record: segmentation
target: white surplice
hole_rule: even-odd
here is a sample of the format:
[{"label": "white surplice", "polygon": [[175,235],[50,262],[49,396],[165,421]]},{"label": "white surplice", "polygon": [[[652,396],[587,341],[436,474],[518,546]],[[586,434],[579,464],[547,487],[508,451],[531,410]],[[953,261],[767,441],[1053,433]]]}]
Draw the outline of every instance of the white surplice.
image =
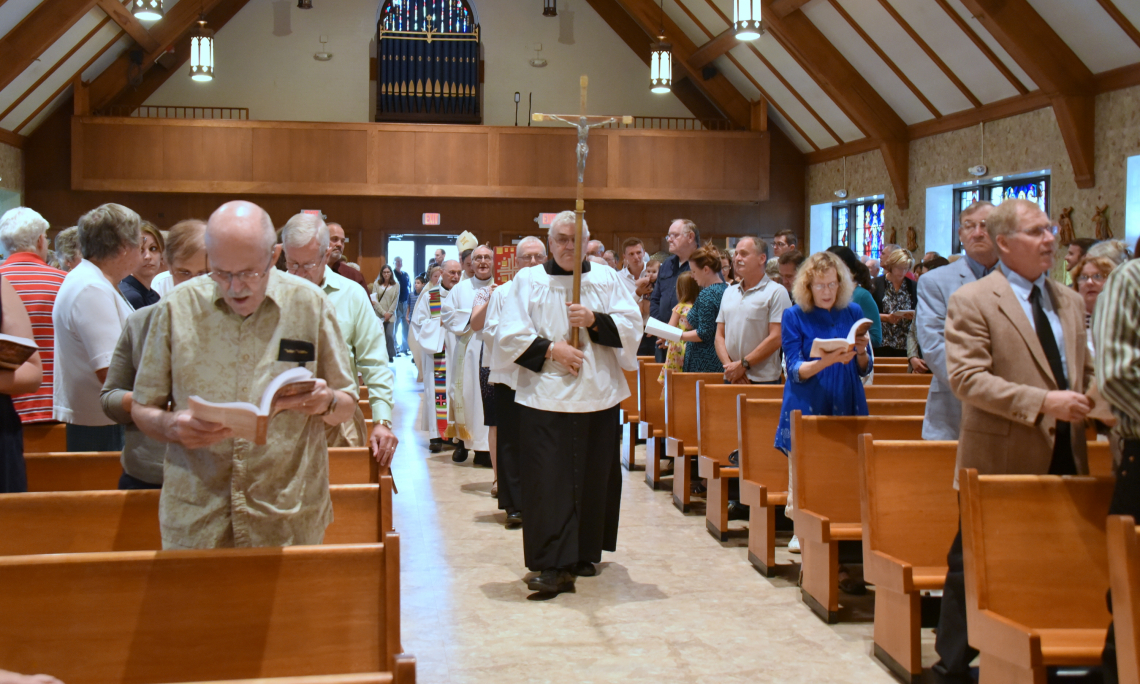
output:
[{"label": "white surplice", "polygon": [[491,295],[487,308],[484,326],[479,334],[484,344],[483,367],[490,368],[489,382],[493,384],[504,384],[513,390],[517,388],[519,366],[512,363],[509,371],[500,371],[493,368],[491,362],[494,352],[495,342],[502,319],[502,312],[503,304],[511,289],[513,281],[509,281],[497,287]]},{"label": "white surplice", "polygon": [[418,357],[423,378],[423,398],[416,429],[431,434],[433,438],[439,437],[436,415],[434,373],[434,355],[444,350],[448,335],[442,327],[440,316],[432,317],[430,309],[430,293],[438,290],[442,303],[446,301],[450,292],[438,285],[422,290],[411,318],[411,327],[420,350]]},{"label": "white surplice", "polygon": [[482,342],[470,327],[471,314],[477,291],[491,284],[492,279],[482,280],[472,277],[457,284],[443,303],[441,319],[443,327],[455,338],[455,356],[449,353],[448,394],[449,421],[454,423],[454,435],[462,439],[466,448],[475,451],[489,451],[489,428],[485,425],[479,377]]},{"label": "white surplice", "polygon": [[567,303],[572,299],[572,275],[552,275],[546,271],[561,272],[555,263],[522,269],[514,278],[512,287],[504,298],[497,328],[492,365],[492,371],[509,372],[519,367],[516,402],[538,410],[565,413],[585,413],[609,409],[630,395],[622,369],[637,369],[636,353],[642,336],[641,313],[637,303],[615,269],[587,262],[583,266],[580,302],[589,310],[610,315],[622,343],[620,348],[593,343],[586,328],[579,331],[581,349],[586,356],[577,378],[567,368],[552,360],[544,361],[541,374],[520,367],[515,363],[539,337],[554,341],[569,341],[570,331]]}]

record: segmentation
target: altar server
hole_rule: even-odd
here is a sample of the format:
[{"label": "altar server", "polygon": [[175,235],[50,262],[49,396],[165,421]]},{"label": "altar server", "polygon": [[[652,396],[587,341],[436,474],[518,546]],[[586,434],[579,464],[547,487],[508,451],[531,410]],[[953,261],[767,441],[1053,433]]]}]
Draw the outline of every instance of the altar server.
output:
[{"label": "altar server", "polygon": [[474,276],[458,282],[442,305],[441,323],[444,329],[455,337],[454,353],[449,355],[448,394],[449,427],[447,436],[460,439],[462,444],[453,455],[453,462],[465,462],[469,450],[475,452],[475,465],[491,467],[489,432],[484,420],[479,379],[480,360],[483,344],[471,327],[471,316],[477,291],[491,285],[494,253],[488,246],[476,246],[470,255]]},{"label": "altar server", "polygon": [[416,429],[433,435],[430,439],[430,449],[434,454],[441,451],[447,427],[448,410],[447,399],[447,332],[441,326],[442,303],[448,298],[450,290],[458,282],[461,271],[460,263],[454,260],[444,261],[439,283],[428,288],[421,294],[411,319],[412,329],[420,349],[420,366],[423,370],[424,386],[424,396]]}]

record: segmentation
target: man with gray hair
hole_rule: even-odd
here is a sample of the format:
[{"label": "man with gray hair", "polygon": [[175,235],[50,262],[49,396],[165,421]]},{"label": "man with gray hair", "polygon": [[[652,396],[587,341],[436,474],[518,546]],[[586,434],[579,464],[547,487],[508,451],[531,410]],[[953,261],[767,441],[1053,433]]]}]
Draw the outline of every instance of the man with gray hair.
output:
[{"label": "man with gray hair", "polygon": [[[675,219],[669,226],[666,238],[669,252],[672,256],[662,263],[650,299],[650,316],[667,324],[678,301],[676,289],[676,281],[680,274],[690,270],[688,259],[699,247],[699,232],[695,223],[688,219]],[[666,351],[662,340],[658,340],[658,346],[655,351],[657,362],[664,362]]]},{"label": "man with gray hair", "polygon": [[12,396],[12,402],[23,424],[52,422],[54,350],[54,331],[52,315],[58,292],[64,281],[66,273],[45,263],[49,253],[46,235],[49,225],[40,214],[26,207],[18,207],[8,211],[0,219],[0,240],[7,258],[0,267],[0,274],[11,283],[28,312],[35,340],[39,347],[43,373],[40,389],[32,394]]},{"label": "man with gray hair", "polygon": [[76,267],[83,258],[82,254],[79,249],[78,238],[78,226],[73,226],[62,231],[56,235],[53,246],[54,251],[63,271],[69,272]]},{"label": "man with gray hair", "polygon": [[383,468],[390,464],[398,441],[391,429],[393,373],[388,366],[383,329],[367,296],[350,280],[334,272],[328,265],[329,229],[320,217],[310,214],[297,214],[290,218],[280,232],[288,272],[311,282],[322,289],[332,305],[349,354],[351,377],[361,376],[368,391],[374,426],[371,435],[365,435],[365,419],[358,405],[352,419],[338,425],[326,425],[326,436],[330,447],[350,446],[355,447],[364,446],[366,440],[373,456]]},{"label": "man with gray hair", "polygon": [[454,350],[448,357],[448,384],[449,436],[460,439],[462,443],[455,451],[452,458],[455,463],[465,461],[469,450],[475,452],[474,465],[491,467],[489,432],[484,420],[480,386],[480,372],[483,344],[470,325],[477,291],[492,285],[494,252],[489,246],[479,245],[474,248],[469,257],[473,275],[457,284],[442,304],[441,323],[454,341]]},{"label": "man with gray hair", "polygon": [[[132,419],[150,437],[168,443],[159,515],[164,549],[272,546],[320,543],[332,518],[325,427],[349,421],[357,407],[357,384],[332,305],[324,293],[310,282],[281,273],[274,266],[281,252],[270,217],[256,204],[232,200],[216,210],[207,223],[205,242],[211,270],[210,278],[196,278],[173,290],[156,308],[134,386]],[[264,446],[236,437],[228,427],[198,419],[187,409],[191,395],[213,402],[259,402],[268,385],[282,372],[300,366],[309,368],[316,378],[313,390],[277,400]]]},{"label": "man with gray hair", "polygon": [[[522,508],[527,518],[523,528],[525,565],[539,574],[528,582],[529,588],[544,595],[572,590],[576,576],[593,576],[603,550],[616,550],[621,483],[617,405],[630,394],[622,371],[636,369],[636,352],[643,332],[639,306],[615,270],[581,262],[581,304],[573,304],[572,276],[575,265],[575,213],[565,210],[553,220],[548,238],[552,258],[543,267],[522,269],[505,298],[497,330],[492,368],[506,373],[518,367],[517,411],[520,434]],[[579,328],[578,348],[569,344],[571,329]],[[588,226],[583,220],[581,240],[589,238]]]},{"label": "man with gray hair", "polygon": [[604,257],[605,250],[604,245],[600,240],[592,239],[586,244],[584,257],[595,256],[600,258]]}]

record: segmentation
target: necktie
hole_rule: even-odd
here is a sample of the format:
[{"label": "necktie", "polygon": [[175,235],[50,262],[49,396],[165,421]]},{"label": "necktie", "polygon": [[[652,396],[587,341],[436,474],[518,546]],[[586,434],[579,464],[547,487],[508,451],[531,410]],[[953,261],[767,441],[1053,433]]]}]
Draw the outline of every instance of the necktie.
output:
[{"label": "necktie", "polygon": [[[1041,302],[1041,292],[1038,286],[1034,285],[1029,298],[1034,316],[1036,332],[1047,359],[1057,385],[1060,390],[1067,390],[1069,386],[1067,381],[1055,335]],[[1072,449],[1071,434],[1071,423],[1064,421],[1056,421],[1054,446],[1051,463],[1048,473],[1055,475],[1077,475]]]}]

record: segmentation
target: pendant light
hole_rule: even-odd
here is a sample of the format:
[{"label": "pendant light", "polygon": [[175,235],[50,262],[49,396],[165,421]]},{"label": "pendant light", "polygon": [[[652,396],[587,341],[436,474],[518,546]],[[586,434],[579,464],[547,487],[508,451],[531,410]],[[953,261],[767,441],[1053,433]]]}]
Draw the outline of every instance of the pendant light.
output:
[{"label": "pendant light", "polygon": [[544,5],[543,16],[549,17],[553,17],[557,16],[557,0],[544,0]]},{"label": "pendant light", "polygon": [[192,80],[202,82],[214,80],[214,32],[206,26],[206,20],[204,12],[199,15],[198,25],[191,37],[190,64],[191,64],[190,73]]},{"label": "pendant light", "polygon": [[660,29],[658,42],[652,46],[650,62],[651,74],[651,92],[659,94],[671,92],[672,72],[671,45],[665,42],[663,0],[661,0],[660,10],[661,14]]},{"label": "pendant light", "polygon": [[131,5],[131,12],[136,19],[140,21],[156,21],[162,18],[164,14],[162,0],[132,0]]},{"label": "pendant light", "polygon": [[761,9],[760,0],[733,0],[734,10],[734,23],[735,37],[742,41],[752,41],[761,37]]}]

